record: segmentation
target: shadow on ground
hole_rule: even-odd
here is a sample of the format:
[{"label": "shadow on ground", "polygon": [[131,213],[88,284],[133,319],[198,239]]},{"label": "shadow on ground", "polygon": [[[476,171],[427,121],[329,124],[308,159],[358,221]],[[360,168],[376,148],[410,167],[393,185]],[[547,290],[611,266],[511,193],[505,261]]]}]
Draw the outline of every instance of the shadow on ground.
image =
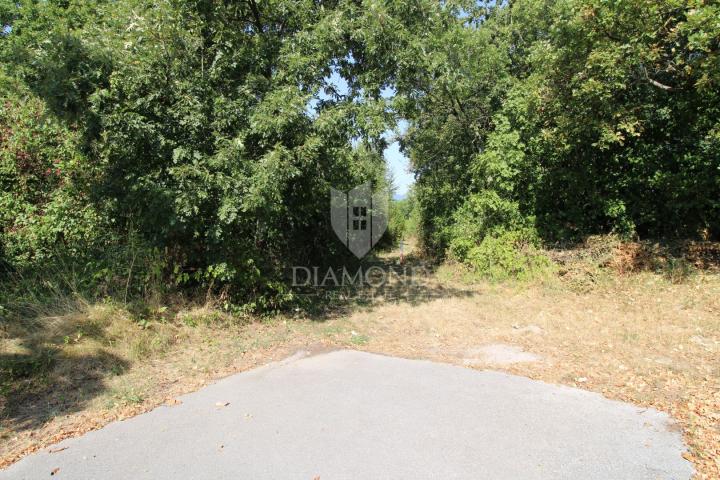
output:
[{"label": "shadow on ground", "polygon": [[[357,307],[371,309],[379,304],[395,303],[416,306],[442,298],[471,297],[477,292],[470,288],[461,288],[441,283],[435,275],[437,264],[428,261],[414,253],[401,257],[396,250],[366,257],[358,266],[347,267],[348,276],[344,285],[342,276],[343,266],[332,267],[333,274],[328,273],[328,268],[320,269],[309,285],[304,285],[295,290],[295,294],[304,301],[305,311],[315,319],[321,321],[348,313]],[[361,276],[358,282],[358,270]]]},{"label": "shadow on ground", "polygon": [[50,328],[40,334],[25,340],[20,339],[16,344],[17,353],[0,353],[0,422],[3,431],[21,431],[40,427],[55,417],[83,410],[90,401],[106,389],[104,379],[110,374],[119,374],[130,366],[128,362],[103,349],[95,349],[91,352],[83,353],[78,352],[66,353],[49,339],[57,334],[57,330]]}]

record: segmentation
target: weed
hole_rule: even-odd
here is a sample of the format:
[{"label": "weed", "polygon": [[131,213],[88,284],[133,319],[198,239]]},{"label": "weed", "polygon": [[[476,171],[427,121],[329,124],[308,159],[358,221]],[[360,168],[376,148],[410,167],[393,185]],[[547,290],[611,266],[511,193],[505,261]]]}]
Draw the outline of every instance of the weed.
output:
[{"label": "weed", "polygon": [[690,262],[683,258],[669,258],[661,270],[665,278],[672,284],[678,284],[687,281],[692,275],[696,273],[696,269]]},{"label": "weed", "polygon": [[111,406],[119,405],[124,406],[139,404],[144,401],[142,394],[138,392],[135,388],[132,387],[128,388],[124,388],[116,390],[112,396],[113,401],[111,402]]},{"label": "weed", "polygon": [[187,315],[181,318],[184,325],[194,328],[198,326],[198,318],[192,315]]},{"label": "weed", "polygon": [[350,341],[351,344],[359,346],[364,345],[366,345],[370,340],[371,339],[367,336],[362,334],[351,334]]}]

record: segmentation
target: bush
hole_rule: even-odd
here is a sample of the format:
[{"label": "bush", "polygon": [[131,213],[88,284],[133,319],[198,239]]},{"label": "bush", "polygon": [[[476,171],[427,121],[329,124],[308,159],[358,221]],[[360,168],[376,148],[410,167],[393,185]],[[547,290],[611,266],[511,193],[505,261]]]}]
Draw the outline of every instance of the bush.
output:
[{"label": "bush", "polygon": [[485,237],[480,244],[469,249],[465,261],[475,273],[484,278],[494,281],[509,279],[528,280],[548,274],[553,271],[553,262],[539,249],[537,236],[533,230],[529,229],[502,232]]},{"label": "bush", "polygon": [[52,116],[42,101],[17,82],[7,78],[0,73],[0,243],[2,259],[11,268],[42,266],[52,259],[53,251],[62,250],[74,255],[93,246],[101,239],[108,223],[89,201],[83,186],[93,171],[93,166],[79,150],[80,136]]},{"label": "bush", "polygon": [[521,215],[517,203],[503,199],[494,191],[486,190],[478,194],[471,195],[453,217],[453,222],[448,231],[450,257],[460,261],[465,261],[471,249],[490,235],[498,235],[506,231],[510,231],[526,227],[529,222]]},{"label": "bush", "polygon": [[478,194],[471,195],[453,217],[453,222],[448,230],[450,257],[466,265],[479,276],[495,281],[507,279],[527,280],[546,273],[552,270],[553,263],[539,248],[540,241],[535,229],[530,226],[532,219],[523,216],[517,203],[503,198],[495,191],[485,190]]}]

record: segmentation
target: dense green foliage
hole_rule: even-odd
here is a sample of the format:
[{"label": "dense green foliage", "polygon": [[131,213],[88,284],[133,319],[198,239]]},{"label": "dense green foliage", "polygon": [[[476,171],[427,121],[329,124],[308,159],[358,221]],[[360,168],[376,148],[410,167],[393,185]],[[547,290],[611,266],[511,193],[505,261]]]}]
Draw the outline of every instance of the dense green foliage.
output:
[{"label": "dense green foliage", "polygon": [[[346,189],[367,181],[385,184],[383,133],[402,117],[410,124],[400,143],[410,157],[417,180],[411,202],[394,206],[395,214],[413,221],[393,220],[389,230],[399,236],[418,229],[425,249],[438,256],[448,254],[496,277],[497,270],[517,272],[543,267],[534,249],[543,242],[577,240],[596,232],[645,237],[720,237],[720,6],[708,0],[519,0],[503,2],[408,0],[363,1],[281,0],[94,0],[0,1],[0,182],[0,236],[3,270],[13,276],[68,261],[100,283],[117,276],[121,290],[143,291],[142,279],[161,278],[166,287],[195,286],[228,292],[235,302],[271,309],[291,299],[284,281],[289,266],[332,262],[345,252],[329,227],[328,196],[330,188]],[[343,79],[349,89],[338,92],[332,77]]]},{"label": "dense green foliage", "polygon": [[394,200],[390,205],[388,231],[389,233],[388,237],[396,243],[403,241],[407,243],[418,236],[420,219],[418,206],[413,192],[410,192],[405,198],[398,200]]},{"label": "dense green foliage", "polygon": [[[245,2],[182,1],[70,2],[4,2],[2,21],[13,28],[0,39],[3,70],[2,109],[2,237],[3,259],[9,271],[42,269],[61,255],[82,266],[96,265],[99,255],[117,247],[156,253],[162,260],[169,283],[228,287],[239,302],[263,300],[257,307],[269,308],[288,298],[282,281],[286,266],[324,261],[343,250],[328,225],[329,187],[347,189],[370,179],[381,184],[386,173],[382,162],[384,102],[355,102],[353,97],[327,91],[315,112],[308,111],[308,101],[329,87],[327,79],[333,69],[352,68],[336,64],[346,57],[351,46],[336,40],[344,34],[332,27],[345,16],[316,2],[251,1]],[[134,252],[110,269],[132,277]],[[363,95],[373,94],[351,72],[345,75]]]},{"label": "dense green foliage", "polygon": [[427,42],[427,78],[400,87],[399,107],[412,126],[403,143],[418,173],[417,192],[423,215],[424,241],[431,251],[441,255],[447,246],[461,258],[486,236],[527,227],[535,228],[544,241],[577,240],[589,234],[614,232],[624,236],[706,238],[720,237],[720,7],[714,2],[698,0],[685,1],[517,0],[499,7],[470,9],[449,27],[437,28],[435,43]]}]

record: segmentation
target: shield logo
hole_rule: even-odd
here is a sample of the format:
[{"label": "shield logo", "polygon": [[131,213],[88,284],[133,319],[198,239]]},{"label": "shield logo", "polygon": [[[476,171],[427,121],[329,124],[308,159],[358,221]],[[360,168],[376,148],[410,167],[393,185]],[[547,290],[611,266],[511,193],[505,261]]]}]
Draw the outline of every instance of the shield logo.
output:
[{"label": "shield logo", "polygon": [[388,210],[389,201],[387,192],[383,190],[372,192],[371,184],[368,182],[347,192],[331,189],[331,221],[333,229],[337,236],[356,257],[361,258],[365,256],[380,239],[387,228]]}]

